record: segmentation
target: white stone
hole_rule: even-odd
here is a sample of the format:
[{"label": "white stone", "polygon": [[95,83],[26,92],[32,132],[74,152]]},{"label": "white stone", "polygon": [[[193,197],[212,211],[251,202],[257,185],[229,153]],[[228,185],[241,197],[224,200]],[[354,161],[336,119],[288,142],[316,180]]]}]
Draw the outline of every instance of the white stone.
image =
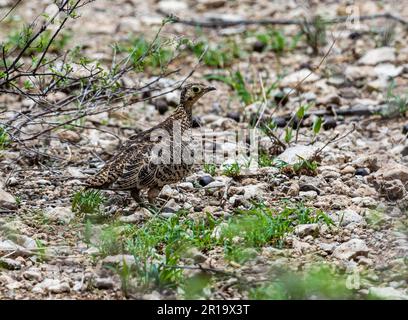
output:
[{"label": "white stone", "polygon": [[359,63],[359,64],[368,65],[375,65],[382,62],[392,62],[396,60],[395,49],[396,48],[388,47],[381,47],[383,48],[379,48],[373,49],[367,52],[364,56],[360,58]]},{"label": "white stone", "polygon": [[363,240],[359,239],[352,239],[340,245],[334,250],[333,255],[336,258],[342,260],[349,260],[353,258],[361,255],[362,256],[366,256],[368,253],[369,249]]},{"label": "white stone", "polygon": [[369,289],[369,294],[379,299],[386,300],[408,300],[408,295],[403,292],[392,287],[372,287],[370,288]]},{"label": "white stone", "polygon": [[318,80],[319,80],[319,76],[310,70],[305,68],[290,74],[283,78],[281,82],[281,86],[289,86],[298,84],[300,81],[304,80],[303,83],[307,83],[314,82]]},{"label": "white stone", "polygon": [[32,292],[37,293],[41,293],[41,294],[49,292],[52,293],[57,293],[70,292],[70,285],[64,282],[60,282],[60,280],[56,279],[50,279],[48,278],[43,281],[42,282],[37,284],[33,287]]},{"label": "white stone", "polygon": [[61,222],[65,224],[68,224],[75,217],[75,213],[68,207],[56,207],[54,208],[50,208],[47,210],[45,210],[44,215],[49,219],[52,221]]},{"label": "white stone", "polygon": [[264,184],[259,184],[255,185],[249,185],[244,187],[244,199],[249,200],[249,199],[253,199],[261,197],[264,193],[264,188],[267,186]]},{"label": "white stone", "polygon": [[339,217],[341,222],[341,226],[346,226],[352,223],[359,224],[360,224],[364,221],[363,217],[353,210],[349,209],[347,209],[339,213]]},{"label": "white stone", "polygon": [[292,165],[299,162],[300,161],[305,160],[309,160],[314,156],[316,151],[316,147],[310,146],[301,145],[297,145],[292,147],[287,148],[284,152],[277,157],[277,159],[278,159]]},{"label": "white stone", "polygon": [[380,64],[375,67],[374,70],[378,77],[393,78],[398,76],[402,73],[403,69],[403,66],[397,67],[395,65],[388,63],[383,63],[385,64]]},{"label": "white stone", "polygon": [[135,259],[133,255],[119,254],[120,255],[109,256],[105,257],[102,261],[102,265],[105,266],[122,266],[124,260],[128,267],[135,265]]},{"label": "white stone", "polygon": [[304,237],[310,235],[314,235],[318,233],[319,231],[319,225],[315,223],[311,224],[305,224],[299,225],[295,227],[294,232],[295,234],[301,237]]},{"label": "white stone", "polygon": [[184,1],[165,0],[164,1],[160,1],[158,4],[159,10],[166,13],[166,14],[175,13],[180,14],[180,13],[188,8],[187,3],[183,2]]}]

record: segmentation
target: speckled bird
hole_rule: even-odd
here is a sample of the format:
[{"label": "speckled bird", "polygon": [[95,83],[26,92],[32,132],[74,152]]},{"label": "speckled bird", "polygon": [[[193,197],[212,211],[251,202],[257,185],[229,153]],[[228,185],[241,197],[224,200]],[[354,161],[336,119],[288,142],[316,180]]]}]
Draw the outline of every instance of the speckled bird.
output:
[{"label": "speckled bird", "polygon": [[[89,177],[85,182],[87,188],[111,190],[123,190],[130,191],[132,196],[139,205],[143,203],[140,197],[140,190],[148,189],[148,201],[152,204],[164,185],[179,182],[191,172],[192,165],[191,161],[185,161],[185,157],[175,160],[173,149],[180,150],[188,147],[189,142],[174,136],[179,132],[182,135],[192,128],[192,107],[206,93],[214,90],[216,88],[199,83],[191,83],[182,87],[179,104],[173,114],[159,124],[145,131],[130,137],[111,160],[105,164],[101,170],[93,176]],[[155,150],[159,143],[161,147],[157,153]],[[158,157],[162,161],[157,161]]]}]

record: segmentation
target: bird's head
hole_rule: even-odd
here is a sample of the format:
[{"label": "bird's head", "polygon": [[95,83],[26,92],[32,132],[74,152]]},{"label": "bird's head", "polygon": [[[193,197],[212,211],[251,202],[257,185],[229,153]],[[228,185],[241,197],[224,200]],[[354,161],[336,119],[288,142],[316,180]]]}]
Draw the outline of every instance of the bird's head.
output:
[{"label": "bird's head", "polygon": [[216,89],[215,87],[210,86],[200,83],[192,83],[186,85],[182,87],[180,100],[180,104],[191,111],[191,108],[195,102],[205,94]]}]

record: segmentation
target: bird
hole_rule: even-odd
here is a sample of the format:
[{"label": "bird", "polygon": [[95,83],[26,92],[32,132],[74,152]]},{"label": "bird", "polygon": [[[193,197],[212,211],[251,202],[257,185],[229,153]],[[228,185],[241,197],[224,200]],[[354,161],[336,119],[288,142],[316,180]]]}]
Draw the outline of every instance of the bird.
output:
[{"label": "bird", "polygon": [[[195,103],[205,94],[216,89],[215,87],[206,85],[202,83],[190,83],[182,86],[179,103],[173,113],[162,122],[147,130],[129,137],[118,151],[97,173],[87,178],[84,184],[86,189],[94,189],[124,191],[130,191],[130,195],[139,205],[143,206],[143,201],[140,196],[140,192],[146,189],[149,203],[153,205],[163,186],[181,181],[191,172],[193,164],[186,154],[192,156],[189,146],[192,134],[186,134],[192,127],[192,110]],[[187,135],[187,140],[183,139]],[[179,153],[183,156],[178,157]]]}]

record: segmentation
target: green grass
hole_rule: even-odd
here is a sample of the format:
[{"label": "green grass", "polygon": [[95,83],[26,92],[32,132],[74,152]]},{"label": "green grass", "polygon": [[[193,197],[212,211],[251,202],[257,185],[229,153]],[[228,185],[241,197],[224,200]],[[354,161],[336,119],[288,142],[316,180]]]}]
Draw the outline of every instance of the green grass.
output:
[{"label": "green grass", "polygon": [[[72,38],[72,33],[64,30],[53,40],[49,46],[53,34],[50,30],[46,30],[33,42],[25,53],[25,55],[29,56],[38,53],[42,53],[47,47],[49,45],[48,51],[48,52],[53,53],[61,52],[64,48],[65,49],[68,43]],[[33,35],[33,31],[32,27],[28,26],[24,26],[21,30],[17,29],[13,30],[9,33],[7,38],[3,45],[7,51],[11,50],[14,48],[19,49],[23,49],[27,42]]]},{"label": "green grass", "polygon": [[294,175],[298,175],[298,176],[302,175],[313,176],[317,175],[317,169],[319,165],[318,161],[313,160],[301,159],[301,160],[292,165],[286,164],[281,167],[281,172],[287,174],[291,176]]},{"label": "green grass", "polygon": [[72,210],[75,212],[85,214],[93,214],[102,213],[103,207],[104,202],[105,203],[105,199],[99,190],[94,190],[90,189],[88,190],[80,190],[73,195],[72,202]]},{"label": "green grass", "polygon": [[[122,265],[115,270],[122,279],[122,289],[126,295],[133,292],[144,292],[150,290],[176,290],[186,298],[204,297],[214,279],[214,275],[200,273],[188,278],[180,266],[194,264],[191,254],[192,248],[204,254],[209,251],[218,248],[223,248],[226,260],[235,261],[241,263],[256,257],[259,249],[266,245],[284,246],[283,240],[286,235],[292,232],[294,227],[299,224],[320,222],[331,225],[331,220],[321,211],[307,208],[300,204],[285,204],[285,208],[281,210],[269,208],[262,203],[255,203],[249,210],[239,210],[229,220],[216,219],[209,213],[193,219],[188,216],[186,211],[181,210],[168,219],[156,214],[141,227],[136,225],[116,222],[104,227],[97,243],[92,244],[98,248],[101,256],[113,255],[124,253],[133,255],[137,264],[133,266]],[[92,233],[92,225],[87,225],[88,242]],[[235,241],[238,236],[240,241]]]},{"label": "green grass", "polygon": [[215,176],[217,167],[215,164],[204,164],[203,169],[204,172],[211,175],[211,176]]},{"label": "green grass", "polygon": [[305,20],[301,25],[301,30],[303,35],[305,36],[307,45],[312,49],[314,54],[318,54],[320,48],[327,44],[327,22],[322,16],[316,15],[309,21]]},{"label": "green grass", "polygon": [[243,57],[245,53],[240,44],[238,44],[234,39],[228,39],[224,41],[217,43],[211,43],[206,39],[204,39],[194,43],[190,43],[188,46],[195,56],[199,57],[203,54],[204,50],[208,47],[208,51],[204,54],[203,59],[204,64],[210,67],[220,68],[224,68],[232,65],[234,60]]},{"label": "green grass", "polygon": [[387,107],[386,109],[382,111],[382,116],[388,118],[399,116],[405,116],[408,110],[408,94],[399,94],[395,93],[395,89],[396,85],[394,81],[392,81],[387,89],[386,95]]},{"label": "green grass", "polygon": [[290,39],[283,34],[280,30],[269,29],[264,32],[256,34],[256,39],[264,45],[264,51],[272,51],[279,55],[281,55],[285,52],[291,51],[296,48],[298,41],[300,40],[301,34],[296,35]]},{"label": "green grass", "polygon": [[317,264],[308,270],[300,272],[296,272],[284,270],[280,270],[270,281],[265,282],[259,286],[252,288],[249,292],[249,298],[257,300],[287,300],[292,299],[296,300],[315,299],[350,299],[356,297],[355,292],[347,287],[347,275],[335,268],[323,264],[321,265]]},{"label": "green grass", "polygon": [[9,146],[10,142],[10,138],[5,128],[1,126],[0,127],[0,150],[4,150]]},{"label": "green grass", "polygon": [[262,150],[261,149],[259,154],[258,161],[258,165],[261,167],[271,167],[274,165],[274,161],[271,157],[266,151]]},{"label": "green grass", "polygon": [[239,163],[235,162],[235,163],[224,165],[223,170],[223,175],[230,177],[237,177],[239,176],[241,171],[241,167]]},{"label": "green grass", "polygon": [[127,53],[130,57],[130,59],[135,67],[143,71],[145,67],[158,68],[163,69],[170,61],[174,55],[174,51],[171,47],[169,42],[163,38],[158,39],[153,46],[143,37],[132,37],[128,40],[115,45],[115,49],[120,53]]},{"label": "green grass", "polygon": [[[209,214],[199,220],[187,219],[185,211],[180,211],[170,218],[155,216],[142,227],[129,224],[114,223],[104,228],[97,244],[100,254],[104,256],[122,253],[132,254],[137,262],[135,267],[130,271],[120,269],[116,270],[121,275],[131,272],[126,278],[136,279],[137,290],[146,290],[150,288],[175,288],[183,282],[183,270],[177,267],[181,260],[187,258],[189,249],[194,248],[205,251],[214,247],[217,243],[211,235],[218,222]],[[130,290],[128,283],[125,290]]]},{"label": "green grass", "polygon": [[271,245],[279,247],[283,247],[285,236],[291,233],[296,225],[321,222],[329,225],[333,224],[332,220],[321,210],[314,210],[307,208],[301,203],[293,204],[289,204],[282,210],[271,209],[261,202],[255,204],[248,210],[238,210],[235,216],[223,230],[222,237],[227,258],[239,262],[243,262],[254,256],[257,252],[252,249],[258,249],[266,245]]}]

